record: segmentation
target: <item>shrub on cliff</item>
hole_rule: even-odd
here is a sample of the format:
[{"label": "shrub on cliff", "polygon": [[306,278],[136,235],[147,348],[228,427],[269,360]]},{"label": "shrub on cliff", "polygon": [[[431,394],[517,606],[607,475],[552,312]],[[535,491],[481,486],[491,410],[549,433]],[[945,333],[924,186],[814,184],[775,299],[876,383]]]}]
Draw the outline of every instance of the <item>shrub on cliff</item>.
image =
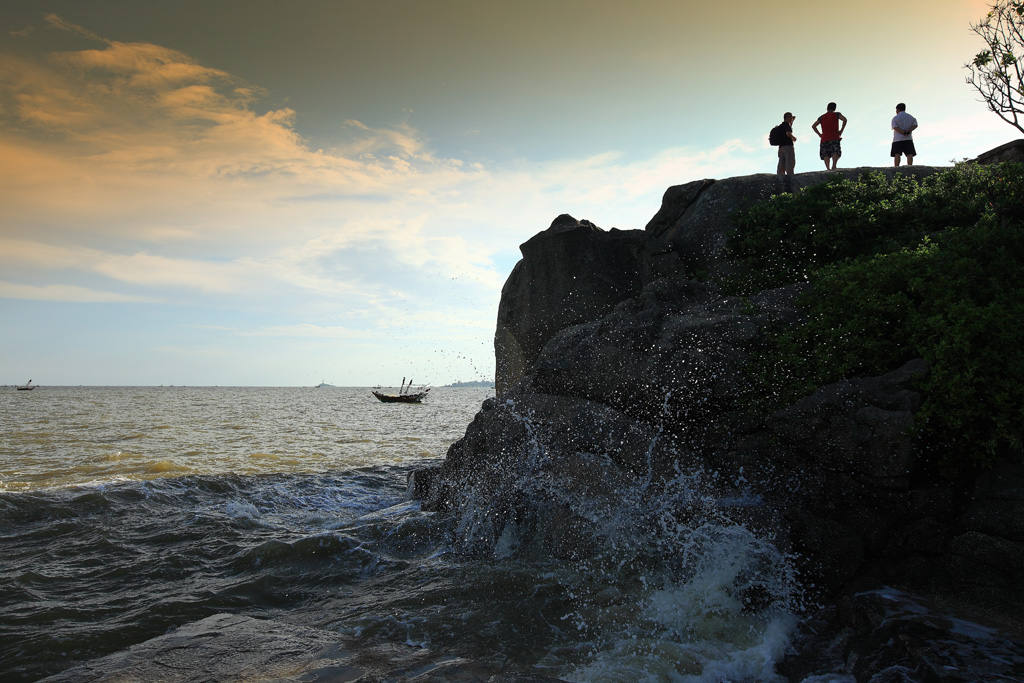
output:
[{"label": "shrub on cliff", "polygon": [[839,178],[796,195],[781,195],[743,215],[731,245],[753,274],[752,281],[769,286],[807,278],[814,286],[802,302],[809,312],[805,324],[780,330],[753,364],[762,395],[770,388],[776,405],[786,404],[824,384],[846,378],[882,374],[915,357],[925,357],[932,369],[922,384],[923,405],[918,417],[922,436],[944,454],[943,466],[950,471],[970,463],[987,463],[1000,454],[1021,451],[1024,408],[1024,223],[1020,218],[1024,186],[1024,167],[1016,163],[987,167],[963,164],[918,183],[898,175],[890,184],[875,174],[851,182]]},{"label": "shrub on cliff", "polygon": [[922,181],[910,175],[896,174],[890,182],[881,172],[865,173],[856,182],[837,175],[825,183],[810,187],[800,192],[779,194],[735,217],[736,229],[730,236],[728,249],[732,257],[749,271],[749,277],[733,284],[738,290],[753,291],[806,279],[819,267],[867,254],[886,253],[918,244],[923,237],[944,228],[973,225],[986,212],[987,186],[992,181],[987,172],[973,164],[961,164],[947,171],[929,176]]}]

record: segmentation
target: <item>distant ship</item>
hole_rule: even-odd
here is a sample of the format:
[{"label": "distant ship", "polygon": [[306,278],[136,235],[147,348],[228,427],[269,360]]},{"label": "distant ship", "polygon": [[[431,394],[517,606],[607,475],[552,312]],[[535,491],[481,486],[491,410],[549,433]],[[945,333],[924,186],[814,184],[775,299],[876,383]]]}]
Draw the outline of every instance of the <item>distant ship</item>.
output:
[{"label": "distant ship", "polygon": [[323,381],[319,384],[314,386],[316,387],[314,388],[335,388],[334,385],[329,384]]},{"label": "distant ship", "polygon": [[16,389],[20,391],[27,391],[34,390],[35,386],[31,385],[32,381],[31,379],[24,385],[16,385]]}]

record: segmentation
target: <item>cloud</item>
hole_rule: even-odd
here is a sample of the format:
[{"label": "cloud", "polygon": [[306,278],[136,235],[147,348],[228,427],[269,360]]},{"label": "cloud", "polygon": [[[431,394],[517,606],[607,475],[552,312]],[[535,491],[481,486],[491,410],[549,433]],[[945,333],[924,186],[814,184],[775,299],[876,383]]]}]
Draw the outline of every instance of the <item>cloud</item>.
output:
[{"label": "cloud", "polygon": [[[37,275],[41,272],[74,272],[105,277],[113,285],[119,284],[131,286],[134,291],[141,287],[153,290],[176,291],[180,297],[182,291],[193,291],[203,294],[222,294],[260,291],[259,283],[265,279],[259,264],[242,260],[230,262],[205,261],[193,259],[179,259],[145,253],[120,254],[105,250],[79,246],[62,246],[27,240],[0,237],[0,263],[9,271],[16,268]],[[47,293],[53,294],[57,300],[66,300],[67,292],[63,289],[32,288],[30,297],[19,294],[11,298],[43,299]],[[154,301],[166,299],[155,296],[141,297],[126,294],[122,300]],[[85,301],[90,299],[71,299]]]},{"label": "cloud", "polygon": [[273,337],[311,338],[373,340],[379,333],[365,330],[359,330],[341,326],[325,326],[310,324],[301,324],[297,325],[280,325],[239,333],[243,336]]},{"label": "cloud", "polygon": [[219,294],[251,291],[252,284],[259,281],[257,269],[244,262],[219,263],[206,261],[176,259],[144,253],[137,253],[128,255],[106,254],[92,266],[94,271],[111,279],[137,286],[156,288],[194,289],[203,294]]},{"label": "cloud", "polygon": [[111,292],[99,291],[76,285],[50,285],[38,286],[0,281],[0,298],[58,302],[87,303],[157,303],[162,300],[156,298]]},{"label": "cloud", "polygon": [[51,56],[53,61],[65,64],[71,71],[88,72],[97,79],[90,84],[93,88],[109,88],[112,95],[126,95],[133,89],[139,94],[145,88],[159,89],[192,82],[233,84],[239,81],[224,71],[203,66],[179,51],[152,44],[140,43],[125,43],[106,39],[83,27],[64,20],[54,13],[45,16],[45,21],[53,28],[65,31],[105,45],[104,49],[96,49],[57,53]]},{"label": "cloud", "polygon": [[345,144],[337,147],[332,151],[337,155],[348,158],[377,159],[375,155],[383,153],[387,159],[393,157],[432,159],[431,155],[425,151],[425,147],[415,130],[405,124],[393,129],[374,129],[358,121],[350,119],[344,122],[343,126],[348,129]]},{"label": "cloud", "polygon": [[82,27],[64,20],[55,14],[52,13],[45,15],[44,19],[51,27],[73,33],[88,39],[109,44],[113,43]]},{"label": "cloud", "polygon": [[[411,127],[374,128],[353,120],[344,122],[345,142],[328,151],[312,150],[294,130],[294,110],[253,111],[255,89],[219,70],[202,67],[181,53],[151,45],[119,43],[88,35],[105,46],[100,49],[61,53],[41,62],[9,64],[3,85],[19,104],[12,112],[19,135],[0,133],[0,148],[11,162],[0,174],[13,223],[7,229],[9,244],[6,260],[52,270],[78,270],[132,286],[225,295],[266,291],[272,281],[312,295],[381,301],[400,295],[395,285],[424,286],[421,270],[500,287],[489,256],[493,248],[439,226],[436,213],[461,194],[463,186],[487,176],[481,167],[436,157]],[[51,24],[83,34],[53,16]],[[359,258],[370,253],[382,259],[375,264]],[[68,154],[67,140],[73,139],[75,154]]]},{"label": "cloud", "polygon": [[[333,356],[348,345],[374,345],[375,363],[388,364],[395,353],[419,357],[432,352],[454,368],[468,362],[476,375],[491,376],[493,327],[501,286],[518,257],[517,246],[566,211],[604,227],[641,228],[656,210],[665,187],[699,178],[756,170],[764,151],[736,139],[704,153],[680,147],[632,162],[613,152],[577,159],[489,166],[438,155],[424,134],[409,125],[375,126],[353,120],[340,122],[336,144],[314,145],[296,132],[297,112],[287,107],[260,109],[263,90],[228,73],[201,64],[179,52],[154,45],[108,41],[55,19],[50,24],[99,42],[98,48],[35,58],[0,56],[0,102],[12,103],[0,112],[0,199],[6,218],[0,229],[1,298],[97,303],[138,303],[174,307],[173,333],[192,332],[200,349],[239,342],[276,347],[290,339],[322,347]],[[160,342],[165,352],[193,347]]]}]

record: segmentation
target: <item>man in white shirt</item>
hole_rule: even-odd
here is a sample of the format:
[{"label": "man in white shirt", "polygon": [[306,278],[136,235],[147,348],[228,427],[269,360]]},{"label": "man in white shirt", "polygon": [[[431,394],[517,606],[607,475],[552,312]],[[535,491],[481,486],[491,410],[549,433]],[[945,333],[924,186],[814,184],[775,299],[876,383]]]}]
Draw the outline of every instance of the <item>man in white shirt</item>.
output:
[{"label": "man in white shirt", "polygon": [[901,155],[907,155],[907,166],[912,166],[914,157],[916,153],[912,137],[912,133],[918,126],[917,120],[907,112],[905,103],[899,103],[896,107],[896,115],[892,120],[893,140],[891,148],[891,155],[894,160],[894,166],[900,166]]}]

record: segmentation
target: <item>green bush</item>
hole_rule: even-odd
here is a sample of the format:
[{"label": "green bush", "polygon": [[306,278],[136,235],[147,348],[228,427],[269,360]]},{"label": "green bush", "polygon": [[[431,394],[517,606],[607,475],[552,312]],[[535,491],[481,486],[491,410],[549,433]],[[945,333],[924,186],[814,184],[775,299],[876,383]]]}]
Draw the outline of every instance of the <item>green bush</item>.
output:
[{"label": "green bush", "polygon": [[886,253],[917,244],[927,235],[948,227],[973,225],[985,212],[987,199],[981,188],[988,176],[972,164],[962,164],[948,171],[930,176],[919,182],[913,175],[896,174],[890,181],[880,172],[869,172],[853,182],[837,175],[827,182],[796,193],[780,194],[738,216],[727,246],[731,256],[750,271],[749,279],[735,285],[737,290],[747,292],[806,279],[820,267],[866,254]]},{"label": "green bush", "polygon": [[[779,330],[752,364],[759,396],[771,396],[766,409],[786,404],[822,385],[847,378],[883,374],[916,357],[926,358],[932,369],[920,386],[924,402],[917,418],[923,440],[942,456],[941,464],[946,473],[989,462],[1003,453],[1021,453],[1024,424],[1024,227],[1020,203],[1024,197],[1024,169],[1018,163],[987,167],[963,164],[918,183],[899,175],[890,184],[879,174],[848,182],[837,177],[822,187],[777,197],[743,215],[731,248],[752,272],[751,282],[775,285],[806,278],[812,282],[811,292],[801,300],[809,313],[804,324]],[[863,212],[860,224],[853,212]]]}]

